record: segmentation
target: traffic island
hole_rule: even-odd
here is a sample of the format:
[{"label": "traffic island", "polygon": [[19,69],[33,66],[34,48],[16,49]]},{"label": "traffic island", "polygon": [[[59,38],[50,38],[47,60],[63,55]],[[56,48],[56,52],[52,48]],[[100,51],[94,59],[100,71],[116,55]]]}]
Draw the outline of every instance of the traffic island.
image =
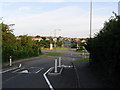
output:
[{"label": "traffic island", "polygon": [[48,75],[52,76],[59,75],[62,73],[63,69],[63,67],[57,67],[57,71],[56,73],[55,68],[52,68],[48,74]]},{"label": "traffic island", "polygon": [[61,64],[61,57],[59,57],[59,62],[56,58],[55,61],[55,66],[51,68],[51,69],[48,73],[48,75],[60,75],[62,72],[63,68]]}]

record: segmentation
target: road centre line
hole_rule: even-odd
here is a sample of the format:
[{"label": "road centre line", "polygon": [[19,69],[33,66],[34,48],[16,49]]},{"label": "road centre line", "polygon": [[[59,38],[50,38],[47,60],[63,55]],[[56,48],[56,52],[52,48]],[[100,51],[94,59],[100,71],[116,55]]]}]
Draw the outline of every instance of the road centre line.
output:
[{"label": "road centre line", "polygon": [[0,73],[5,73],[18,68],[19,67],[14,67],[16,68],[12,68],[1,72]]},{"label": "road centre line", "polygon": [[43,75],[48,85],[51,90],[54,90],[53,87],[48,79],[46,75],[52,68],[55,68],[53,67],[52,67],[46,71]]}]

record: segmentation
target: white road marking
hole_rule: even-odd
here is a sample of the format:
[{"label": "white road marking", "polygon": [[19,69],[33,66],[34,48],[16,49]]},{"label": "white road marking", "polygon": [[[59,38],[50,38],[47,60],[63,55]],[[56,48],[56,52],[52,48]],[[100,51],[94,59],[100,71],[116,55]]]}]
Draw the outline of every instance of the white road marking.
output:
[{"label": "white road marking", "polygon": [[51,90],[54,90],[51,84],[46,75],[52,68],[53,68],[55,67],[51,67],[50,69],[46,71],[43,75],[48,85]]},{"label": "white road marking", "polygon": [[29,73],[29,71],[28,70],[24,70],[22,71],[18,73]]},{"label": "white road marking", "polygon": [[16,68],[13,68],[6,70],[2,72],[0,72],[1,73],[5,73],[18,68],[19,67],[14,67]]},{"label": "white road marking", "polygon": [[45,68],[42,68],[40,69],[36,72],[34,73],[39,73],[40,71],[44,69]]},{"label": "white road marking", "polygon": [[73,68],[73,66],[62,65],[62,67],[67,68]]},{"label": "white road marking", "polygon": [[18,69],[12,72],[13,73],[14,73],[25,68],[25,67]]}]

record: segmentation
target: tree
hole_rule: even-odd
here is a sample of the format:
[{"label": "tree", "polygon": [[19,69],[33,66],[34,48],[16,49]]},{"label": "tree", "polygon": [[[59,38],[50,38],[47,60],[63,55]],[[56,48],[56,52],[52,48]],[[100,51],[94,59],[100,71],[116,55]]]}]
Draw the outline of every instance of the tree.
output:
[{"label": "tree", "polygon": [[[12,56],[13,60],[15,60],[23,58],[37,56],[41,54],[41,50],[39,46],[33,41],[31,36],[23,35],[22,37],[22,35],[18,37],[16,37],[12,32],[14,31],[10,30],[10,29],[8,25],[2,23],[2,25],[1,24],[0,26],[2,26],[2,59],[3,62],[7,62],[9,61],[9,57]],[[19,40],[16,39],[19,38]]]},{"label": "tree", "polygon": [[89,52],[90,52],[90,64],[96,68],[98,68],[98,70],[102,72],[106,79],[110,81],[109,82],[113,85],[111,86],[118,87],[120,86],[119,82],[120,78],[119,79],[120,73],[119,75],[120,69],[120,45],[119,47],[120,43],[120,16],[116,16],[115,14],[115,17],[111,19],[109,19],[109,21],[104,23],[104,26],[100,31],[94,38],[89,39],[86,47]]}]

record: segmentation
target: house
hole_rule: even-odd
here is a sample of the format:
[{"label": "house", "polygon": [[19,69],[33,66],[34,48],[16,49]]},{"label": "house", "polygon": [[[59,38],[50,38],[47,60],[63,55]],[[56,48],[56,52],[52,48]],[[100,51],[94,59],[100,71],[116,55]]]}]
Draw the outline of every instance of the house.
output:
[{"label": "house", "polygon": [[84,43],[88,42],[87,41],[83,39],[81,42]]},{"label": "house", "polygon": [[33,37],[32,40],[37,41],[41,42],[39,41],[43,40],[40,36],[39,38]]}]

